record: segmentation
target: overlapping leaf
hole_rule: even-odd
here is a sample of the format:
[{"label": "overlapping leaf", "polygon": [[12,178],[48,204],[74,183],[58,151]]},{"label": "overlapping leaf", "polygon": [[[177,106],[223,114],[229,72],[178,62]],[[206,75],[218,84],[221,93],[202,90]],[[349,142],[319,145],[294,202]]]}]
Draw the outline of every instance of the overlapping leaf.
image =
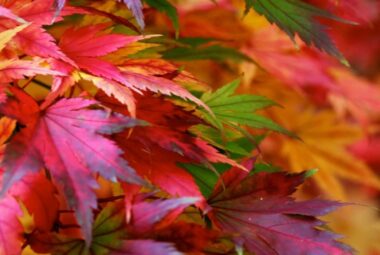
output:
[{"label": "overlapping leaf", "polygon": [[111,255],[148,255],[152,254],[152,252],[157,255],[182,255],[184,254],[180,252],[175,249],[172,244],[163,242],[159,242],[151,240],[131,240],[129,241],[125,241],[120,251],[116,251],[111,253]]},{"label": "overlapping leaf", "polygon": [[154,230],[154,227],[158,225],[162,228],[166,225],[170,225],[178,216],[184,209],[190,205],[194,204],[199,201],[199,198],[193,197],[182,197],[182,198],[163,200],[156,200],[152,202],[142,202],[134,204],[132,208],[132,220],[131,224],[133,228],[133,232],[138,234],[145,233],[149,233]]},{"label": "overlapping leaf", "polygon": [[76,255],[84,255],[89,253],[89,251],[93,254],[98,255],[107,254],[120,248],[122,244],[122,240],[126,237],[124,212],[121,203],[114,204],[111,204],[103,209],[97,216],[95,221],[91,229],[92,241],[88,247],[84,240],[62,234],[52,233],[34,233],[29,237],[29,242],[34,251],[41,253],[49,253],[55,255],[61,254]]},{"label": "overlapping leaf", "polygon": [[16,15],[9,9],[4,6],[0,5],[0,17],[4,17],[9,19],[14,20],[20,23],[25,23],[25,20],[20,17],[19,17]]},{"label": "overlapping leaf", "polygon": [[21,236],[23,232],[22,226],[19,221],[18,217],[22,217],[22,212],[20,206],[14,198],[9,195],[0,199],[0,208],[1,212],[0,223],[0,255],[19,255],[21,251],[22,240]]},{"label": "overlapping leaf", "polygon": [[[199,163],[216,162],[224,162],[233,165],[237,165],[237,163],[220,153],[214,148],[202,140],[192,136],[187,132],[188,128],[195,124],[199,124],[202,120],[170,102],[165,100],[161,97],[156,97],[152,95],[146,95],[142,96],[136,96],[137,102],[137,117],[151,123],[147,126],[134,128],[132,134],[120,133],[114,137],[124,151],[124,156],[127,160],[141,175],[146,177],[154,184],[173,195],[202,197],[198,187],[195,183],[191,175],[177,165],[178,162],[187,162],[192,159]],[[116,111],[126,114],[126,109],[116,101],[103,95],[99,94],[97,98],[105,105]],[[129,148],[135,148],[131,151]],[[167,160],[160,160],[163,158]]]},{"label": "overlapping leaf", "polygon": [[255,111],[275,104],[274,102],[262,96],[250,95],[233,95],[240,82],[238,79],[212,93],[210,92],[203,94],[202,99],[211,109],[215,115],[215,117],[207,113],[205,113],[206,120],[220,129],[222,129],[224,124],[232,126],[241,124],[256,128],[265,128],[283,133],[292,134],[288,131],[272,121],[262,116],[252,113]]},{"label": "overlapping leaf", "polygon": [[275,1],[269,0],[245,0],[247,9],[254,8],[259,14],[263,15],[272,23],[274,23],[287,33],[290,38],[294,41],[295,34],[298,34],[305,43],[309,45],[313,45],[344,62],[346,62],[343,56],[338,50],[326,32],[326,27],[315,20],[315,17],[323,17],[340,21],[344,21],[326,11],[315,7],[299,0],[279,0]]},{"label": "overlapping leaf", "polygon": [[[52,254],[84,255],[90,252],[95,255],[110,254],[116,255],[123,254],[137,255],[138,254],[170,254],[177,255],[182,254],[177,251],[172,244],[164,242],[160,242],[150,239],[127,239],[129,234],[126,227],[125,217],[125,213],[122,202],[108,204],[97,216],[92,229],[92,242],[88,248],[83,240],[74,238],[60,234],[44,234],[36,233],[31,235],[30,239],[30,243],[33,249],[38,252],[48,252]],[[175,200],[169,200],[151,204],[144,202],[137,203],[134,213],[135,222],[136,226],[147,226],[146,224],[153,226],[163,220],[169,214],[171,218],[175,217],[174,211],[179,210],[178,212],[182,211],[184,207],[195,202],[195,200],[183,198]],[[155,205],[159,205],[159,218],[152,214],[147,215],[145,210]]]},{"label": "overlapping leaf", "polygon": [[[4,2],[4,7],[7,7],[17,15],[25,22],[30,22],[29,26],[21,31],[14,37],[15,45],[20,49],[31,56],[37,56],[47,58],[51,57],[71,63],[70,59],[65,56],[56,45],[55,40],[42,26],[50,24],[54,15],[54,10],[51,9],[51,0],[44,1],[42,0],[34,1],[22,0],[22,2],[15,4],[8,2]],[[14,24],[7,22],[0,28],[1,30],[14,28]],[[65,14],[73,14],[69,12]]]},{"label": "overlapping leaf", "polygon": [[0,79],[0,83],[5,83],[24,78],[24,76],[34,76],[38,74],[45,75],[53,75],[60,76],[65,74],[58,71],[52,70],[50,68],[42,66],[40,61],[32,60],[33,61],[26,60],[11,59],[7,60],[0,61],[0,72],[1,76]]},{"label": "overlapping leaf", "polygon": [[[293,134],[269,119],[256,114],[257,110],[276,104],[263,96],[233,95],[238,85],[237,80],[214,92],[204,93],[201,101],[181,85],[198,95],[205,91],[203,84],[186,71],[161,59],[135,59],[144,56],[160,57],[161,49],[130,45],[146,37],[126,35],[132,31],[140,32],[131,22],[103,9],[94,9],[99,6],[127,6],[116,12],[126,14],[130,9],[140,27],[144,27],[144,13],[148,18],[153,30],[173,35],[173,30],[160,27],[160,23],[168,22],[154,11],[165,12],[172,21],[177,34],[179,26],[176,8],[167,0],[103,1],[86,6],[79,6],[92,1],[77,1],[78,9],[71,7],[72,1],[58,0],[28,0],[0,1],[0,51],[0,112],[7,117],[0,120],[4,126],[0,141],[5,151],[0,165],[3,198],[0,203],[6,219],[0,218],[0,255],[9,255],[26,246],[39,253],[78,255],[165,254],[229,254],[243,247],[250,254],[350,254],[351,250],[335,240],[338,236],[323,230],[323,223],[316,218],[329,212],[341,204],[319,200],[296,202],[290,196],[303,181],[304,175],[269,174],[266,165],[249,174],[245,171],[250,165],[242,166],[231,159],[249,156],[263,137],[249,134],[247,130],[262,128]],[[307,87],[311,83],[335,95],[339,93],[351,101],[367,98],[369,108],[377,109],[377,94],[365,84],[358,91],[350,86],[357,80],[331,69],[332,65],[313,51],[306,57],[293,56],[292,44],[269,43],[264,35],[262,43],[248,39],[251,35],[249,29],[241,24],[233,6],[229,1],[221,1],[217,8],[211,3],[196,2],[194,12],[180,6],[179,14],[185,23],[183,35],[194,37],[177,40],[157,38],[172,45],[163,54],[164,58],[180,60],[224,59],[249,60],[252,69],[251,56],[276,77],[292,85]],[[316,18],[339,19],[300,0],[263,1],[246,0],[247,6],[255,9],[280,27],[293,39],[297,35],[307,42],[345,61]],[[350,143],[344,138],[325,153],[312,138],[313,155],[306,154],[311,163],[340,160],[346,166],[354,162],[344,147]],[[234,62],[224,61],[216,64],[219,71],[226,67],[230,72],[216,75],[211,68],[203,77],[212,76],[211,80],[221,83],[226,77],[235,76]],[[41,104],[16,86],[22,86],[34,95],[37,84],[44,91],[42,100],[50,87],[52,91]],[[18,219],[21,209],[34,219],[23,235]],[[160,192],[145,193],[151,186],[142,187],[142,177],[160,188]],[[78,16],[63,20],[63,16],[74,13],[100,15],[101,19]],[[345,131],[355,137],[357,133],[339,126],[332,133],[326,132],[330,139],[334,132]],[[273,109],[275,119],[292,131],[299,131],[275,114]],[[368,179],[370,171],[366,169],[350,176],[350,181],[362,174]],[[9,231],[8,222],[13,229],[6,244],[2,230]],[[324,142],[323,135],[310,129],[314,139]],[[210,36],[223,40],[223,46],[216,45]],[[331,97],[336,108],[341,107],[341,100]],[[379,178],[374,177],[368,184],[377,187]],[[90,97],[96,93],[97,101],[84,99],[78,95]],[[276,157],[284,157],[284,151],[275,150]],[[278,145],[286,146],[285,138],[280,138]],[[285,119],[296,125],[293,115]],[[178,163],[190,163],[186,170]],[[151,7],[143,11],[143,2]],[[335,156],[338,152],[349,160]],[[111,23],[103,24],[105,16]],[[135,121],[135,116],[147,122]],[[188,66],[203,67],[187,62]],[[213,17],[212,24],[204,24]],[[236,167],[226,172],[229,165]],[[323,118],[314,117],[323,124]],[[307,138],[308,132],[299,132]],[[136,169],[139,177],[129,165]],[[16,197],[21,206],[10,195]]]},{"label": "overlapping leaf", "polygon": [[334,209],[341,204],[334,202],[316,200],[296,202],[290,196],[303,181],[304,174],[288,175],[284,173],[260,173],[248,176],[248,174],[237,169],[232,169],[222,175],[222,179],[216,187],[213,194],[208,201],[213,209],[210,214],[214,223],[224,230],[236,234],[235,243],[258,255],[283,254],[311,254],[316,251],[320,254],[352,254],[352,249],[334,240],[339,236],[320,229],[323,223],[314,217],[323,215]]},{"label": "overlapping leaf", "polygon": [[127,7],[131,10],[138,23],[141,28],[143,28],[145,27],[144,16],[142,11],[143,7],[141,0],[117,0],[119,1],[123,1]]},{"label": "overlapping leaf", "polygon": [[124,160],[120,158],[121,151],[113,142],[100,135],[103,134],[111,134],[136,125],[136,121],[127,117],[116,114],[110,115],[103,110],[90,110],[82,109],[98,103],[95,101],[80,99],[63,99],[41,112],[35,101],[29,96],[19,89],[12,88],[10,89],[14,96],[8,99],[6,104],[1,105],[1,112],[6,115],[17,120],[21,124],[25,126],[11,141],[5,151],[4,159],[1,165],[5,169],[2,188],[2,194],[28,173],[38,171],[45,166],[50,171],[55,180],[64,185],[64,190],[70,206],[75,208],[78,220],[83,229],[86,241],[91,242],[90,232],[92,224],[92,208],[96,208],[96,199],[93,189],[98,186],[91,174],[97,172],[106,178],[114,180],[118,178],[127,181],[141,183],[140,179]]},{"label": "overlapping leaf", "polygon": [[[179,32],[179,21],[177,11],[176,9],[169,1],[165,0],[146,0],[145,2],[150,6],[161,12],[163,12],[168,16],[171,21],[176,32],[176,36],[178,36]],[[127,1],[129,0],[125,0],[123,1]]]},{"label": "overlapping leaf", "polygon": [[12,29],[6,30],[7,31],[0,32],[0,51],[4,48],[7,43],[19,32],[21,31],[29,25],[30,24],[24,24],[19,26],[18,26]]},{"label": "overlapping leaf", "polygon": [[326,195],[336,199],[347,199],[345,189],[341,179],[347,179],[354,182],[379,188],[380,180],[366,164],[352,155],[347,149],[347,147],[361,138],[363,134],[358,126],[350,125],[344,121],[338,119],[332,110],[318,110],[313,106],[303,97],[294,92],[279,89],[279,86],[268,86],[261,88],[262,94],[269,95],[275,99],[286,98],[284,104],[287,110],[277,109],[270,109],[272,118],[288,129],[296,133],[302,140],[302,141],[277,137],[274,141],[279,145],[275,151],[265,150],[269,154],[276,155],[271,159],[291,171],[298,172],[306,169],[319,168],[319,173],[313,177],[321,190],[326,191]]},{"label": "overlapping leaf", "polygon": [[[72,28],[67,30],[62,37],[59,45],[64,52],[83,70],[99,78],[88,76],[86,73],[78,77],[88,80],[93,80],[94,85],[103,90],[109,95],[115,96],[119,101],[128,105],[132,112],[134,107],[130,92],[128,92],[128,88],[139,91],[144,90],[148,90],[156,92],[161,92],[167,95],[175,95],[192,101],[207,108],[201,101],[179,85],[172,81],[164,78],[132,72],[125,70],[106,61],[98,58],[129,44],[144,38],[143,36],[129,36],[113,34],[106,34],[102,35],[101,31],[106,27],[103,23],[99,25],[88,26],[77,29]],[[55,94],[62,94],[66,89],[74,84],[73,81],[68,84],[64,84],[63,80],[61,79],[55,89]],[[71,67],[63,67],[63,71],[70,72],[74,69]],[[113,41],[113,44],[108,44],[107,41]],[[106,89],[105,84],[108,84]]]}]

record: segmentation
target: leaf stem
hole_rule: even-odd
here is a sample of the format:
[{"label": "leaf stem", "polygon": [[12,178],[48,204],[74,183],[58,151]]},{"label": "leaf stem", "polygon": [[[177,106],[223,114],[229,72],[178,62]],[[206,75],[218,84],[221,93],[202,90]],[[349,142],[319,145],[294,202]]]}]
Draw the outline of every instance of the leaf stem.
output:
[{"label": "leaf stem", "polygon": [[45,83],[34,78],[31,80],[31,81],[44,88],[50,90],[51,88],[50,86]]}]

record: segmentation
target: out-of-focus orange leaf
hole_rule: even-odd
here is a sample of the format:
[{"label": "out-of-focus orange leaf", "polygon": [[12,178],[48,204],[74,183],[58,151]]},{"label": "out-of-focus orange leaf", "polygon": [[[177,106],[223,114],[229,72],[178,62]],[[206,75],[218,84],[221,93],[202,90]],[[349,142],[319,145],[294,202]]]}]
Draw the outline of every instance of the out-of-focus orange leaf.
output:
[{"label": "out-of-focus orange leaf", "polygon": [[[264,88],[259,90],[265,95],[276,100],[286,108],[268,109],[270,115],[280,124],[300,137],[302,141],[285,137],[274,137],[272,141],[277,143],[272,152],[273,160],[282,164],[284,168],[294,172],[298,172],[306,169],[319,168],[318,172],[313,178],[322,191],[328,196],[335,199],[347,199],[343,179],[377,188],[380,188],[380,179],[364,162],[358,159],[347,150],[347,147],[360,139],[363,135],[361,129],[353,124],[338,119],[332,110],[321,110],[316,108],[302,96],[296,93],[267,84]],[[269,148],[269,141],[264,141]]]}]

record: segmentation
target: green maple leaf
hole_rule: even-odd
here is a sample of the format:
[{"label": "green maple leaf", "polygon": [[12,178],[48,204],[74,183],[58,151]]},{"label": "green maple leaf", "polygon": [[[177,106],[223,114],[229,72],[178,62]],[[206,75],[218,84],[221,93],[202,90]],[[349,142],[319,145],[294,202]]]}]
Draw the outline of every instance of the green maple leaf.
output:
[{"label": "green maple leaf", "polygon": [[261,15],[264,15],[269,22],[274,23],[287,34],[294,42],[295,35],[298,34],[301,39],[308,45],[313,45],[319,49],[339,59],[343,64],[348,65],[347,61],[342,54],[337,48],[329,36],[326,31],[326,27],[314,19],[317,17],[321,17],[355,25],[355,23],[342,19],[328,12],[298,0],[245,0],[246,6],[246,13],[252,8]]},{"label": "green maple leaf", "polygon": [[220,88],[214,92],[207,92],[202,95],[201,99],[213,112],[214,116],[205,111],[202,112],[205,120],[222,131],[224,125],[222,124],[240,129],[238,125],[242,125],[260,129],[267,129],[293,136],[293,134],[268,118],[254,113],[257,110],[276,105],[276,103],[269,99],[262,96],[245,94],[241,95],[233,95],[239,85],[240,81],[236,80]]}]

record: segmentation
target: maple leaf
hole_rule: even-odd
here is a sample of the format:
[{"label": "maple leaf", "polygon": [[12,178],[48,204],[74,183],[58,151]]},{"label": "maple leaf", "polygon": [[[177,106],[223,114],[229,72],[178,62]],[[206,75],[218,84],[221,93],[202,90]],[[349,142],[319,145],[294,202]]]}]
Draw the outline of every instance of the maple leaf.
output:
[{"label": "maple leaf", "polygon": [[64,8],[66,0],[54,0],[54,7],[56,11],[54,12],[56,12],[55,16],[58,16],[62,9]]},{"label": "maple leaf", "polygon": [[20,23],[26,23],[26,21],[20,17],[19,17],[16,15],[9,9],[5,7],[0,5],[0,16],[3,17],[13,20],[14,20]]},{"label": "maple leaf", "polygon": [[4,145],[6,141],[10,138],[16,126],[16,121],[6,117],[1,117],[0,120],[0,146]]},{"label": "maple leaf", "polygon": [[[290,41],[279,31],[269,26],[264,26],[264,28],[255,30],[247,45],[243,47],[242,51],[257,61],[257,63],[272,75],[287,85],[298,88],[306,88],[312,86],[317,86],[331,90],[337,89],[333,81],[326,71],[326,62],[322,59],[316,56],[309,56],[305,50],[296,50]],[[250,22],[257,21],[257,17]]]},{"label": "maple leaf", "polygon": [[144,16],[142,11],[143,7],[141,0],[117,0],[120,1],[118,2],[123,1],[126,6],[131,10],[137,22],[141,28],[143,28],[145,27]]},{"label": "maple leaf", "polygon": [[237,235],[234,239],[237,246],[243,246],[249,251],[258,255],[275,254],[309,254],[317,250],[319,254],[352,254],[350,248],[336,241],[337,235],[319,229],[324,223],[314,217],[323,215],[339,207],[341,203],[319,200],[314,200],[299,202],[294,201],[290,196],[303,181],[305,177],[304,174],[288,175],[284,173],[259,173],[251,175],[238,169],[234,168],[223,174],[212,195],[208,200],[209,205],[213,208],[209,215],[214,223],[222,229]]},{"label": "maple leaf", "polygon": [[173,73],[171,72],[176,72],[176,68],[166,61],[158,59],[140,59],[136,60],[132,59],[124,62],[120,67],[124,76],[125,81],[124,84],[132,89],[136,90],[137,92],[146,91],[158,92],[169,96],[174,95],[194,102],[209,111],[209,109],[207,105],[184,88],[177,84],[176,82],[187,82],[199,84],[200,82],[195,79],[192,75],[186,72],[182,73],[182,72],[175,75],[176,81],[172,81],[164,76]]},{"label": "maple leaf", "polygon": [[177,251],[173,245],[173,244],[163,242],[159,242],[151,240],[129,240],[124,242],[122,248],[118,251],[113,252],[109,255],[151,255],[153,251],[155,255],[182,255],[184,254],[178,251]]},{"label": "maple leaf", "polygon": [[21,252],[21,248],[22,242],[21,238],[23,230],[22,226],[19,221],[18,217],[22,217],[22,212],[20,207],[16,200],[12,196],[8,195],[6,197],[0,198],[0,209],[1,213],[0,222],[0,255],[19,255]]},{"label": "maple leaf", "polygon": [[177,11],[176,9],[169,1],[165,0],[145,0],[146,3],[151,7],[152,7],[161,12],[163,12],[168,16],[172,23],[175,30],[175,34],[176,38],[178,38],[179,32],[179,21]]},{"label": "maple leaf", "polygon": [[[66,30],[61,39],[59,45],[62,50],[82,69],[95,76],[98,76],[104,79],[102,85],[106,82],[111,84],[107,90],[108,95],[113,94],[120,102],[125,102],[125,96],[120,95],[117,91],[126,90],[120,87],[123,85],[131,89],[142,91],[148,90],[156,92],[160,92],[167,95],[175,95],[192,101],[208,109],[204,103],[179,85],[168,79],[124,70],[108,62],[96,57],[104,56],[122,47],[145,38],[142,36],[129,36],[112,34],[98,35],[107,25],[103,24],[98,25],[88,26],[76,29],[72,28]],[[68,86],[58,86],[57,90],[61,90],[60,95]],[[98,78],[93,85],[100,85]],[[109,41],[113,41],[113,44],[108,44]],[[113,82],[117,82],[123,84],[119,85]],[[130,103],[129,107],[134,108]],[[67,72],[72,71],[68,68]]]},{"label": "maple leaf", "polygon": [[[99,23],[98,25],[86,26],[78,29],[70,28],[65,31],[61,38],[59,45],[62,50],[82,69],[94,76],[102,77],[102,79],[94,79],[94,85],[101,89],[105,89],[105,84],[109,83],[106,93],[114,96],[121,102],[127,105],[133,111],[134,106],[131,101],[123,85],[138,92],[148,90],[156,92],[160,92],[167,95],[175,95],[190,100],[207,109],[209,108],[200,100],[185,89],[171,80],[159,77],[129,71],[103,60],[97,57],[104,56],[120,48],[147,37],[139,36],[130,36],[111,34],[99,35],[102,30],[108,25]],[[55,94],[61,95],[69,87],[74,85],[74,81],[68,84],[63,84],[62,78],[55,89]],[[72,72],[72,67],[57,66],[58,69],[68,73]],[[84,73],[83,78],[89,80],[92,78]],[[108,44],[109,41],[113,41],[113,44]]]},{"label": "maple leaf", "polygon": [[78,255],[83,255],[88,254],[89,251],[96,255],[107,254],[111,251],[117,250],[121,245],[122,240],[126,237],[125,224],[125,217],[122,203],[110,203],[98,214],[93,224],[91,234],[92,236],[90,245],[87,248],[85,241],[81,239],[66,235],[52,232],[47,232],[43,233],[39,232],[33,232],[29,237],[29,244],[35,252],[42,253]]},{"label": "maple leaf", "polygon": [[96,101],[80,99],[63,99],[41,112],[35,101],[21,90],[11,87],[10,90],[15,97],[8,98],[7,103],[0,106],[0,111],[7,116],[13,118],[26,127],[16,134],[6,148],[3,162],[1,164],[5,171],[3,181],[2,194],[25,175],[30,172],[35,172],[46,166],[50,171],[55,180],[64,185],[64,190],[70,206],[76,209],[76,213],[79,223],[82,227],[87,243],[91,242],[91,232],[92,215],[91,208],[96,208],[96,199],[93,189],[98,186],[91,173],[99,172],[105,178],[113,180],[117,178],[130,182],[142,183],[142,181],[120,156],[121,151],[113,142],[100,135],[118,132],[125,128],[137,125],[137,121],[119,114],[110,114],[102,110],[90,110],[82,109],[98,103]]},{"label": "maple leaf", "polygon": [[[65,53],[74,58],[87,57],[95,57],[104,56],[124,46],[142,39],[142,36],[127,36],[119,34],[101,34],[99,33],[109,25],[105,24],[99,24],[97,25],[92,25],[79,28],[68,28],[62,36],[60,40],[59,45]],[[108,43],[108,42],[112,41],[112,44]]]},{"label": "maple leaf", "polygon": [[[119,2],[124,2],[124,3],[132,12],[135,17],[137,22],[141,28],[145,28],[144,16],[142,11],[143,7],[141,0],[116,0]],[[57,16],[62,12],[60,11],[64,8],[66,1],[66,0],[54,0],[54,7],[56,15]],[[94,11],[93,8],[92,11]]]},{"label": "maple leaf", "polygon": [[130,224],[134,233],[138,235],[151,232],[158,226],[162,228],[172,223],[183,210],[190,205],[194,204],[200,200],[196,197],[180,197],[182,198],[177,198],[162,200],[156,200],[152,202],[143,202],[135,203],[132,208],[132,220]]},{"label": "maple leaf", "polygon": [[[345,26],[342,24],[334,24],[331,30],[334,37],[339,47],[355,68],[355,70],[360,70],[361,74],[372,75],[370,74],[378,72],[377,63],[380,52],[380,40],[379,36],[375,36],[379,33],[380,15],[380,6],[378,1],[357,0],[358,4],[354,4],[347,8],[339,8],[346,10],[353,10],[350,12],[355,12],[365,17],[366,21],[359,26]],[[336,3],[339,6],[350,5],[350,2],[355,0],[350,0],[348,1],[340,1]],[[357,15],[349,13],[346,15],[355,18]]]},{"label": "maple leaf", "polygon": [[344,57],[338,50],[327,34],[325,26],[324,26],[313,19],[316,17],[322,17],[339,21],[341,22],[350,23],[328,12],[298,0],[278,0],[274,2],[271,0],[245,0],[246,4],[246,13],[250,8],[254,8],[259,14],[263,15],[272,23],[274,23],[284,31],[294,41],[295,34],[298,34],[307,45],[313,45],[320,49],[337,58],[344,63],[348,64]]},{"label": "maple leaf", "polygon": [[[269,72],[273,76],[286,85],[290,86],[296,90],[300,88],[307,93],[318,103],[329,101],[340,116],[347,112],[351,114],[362,122],[368,121],[365,116],[370,112],[375,112],[379,111],[380,99],[380,91],[372,82],[368,81],[362,77],[355,76],[343,68],[326,60],[324,56],[317,52],[313,52],[303,47],[302,50],[295,50],[291,43],[286,40],[285,36],[280,34],[269,27],[266,26],[262,29],[258,29],[243,51],[257,61],[259,65]],[[242,64],[242,69],[246,70],[247,65]]]},{"label": "maple leaf", "polygon": [[[363,136],[362,132],[358,126],[338,119],[333,111],[325,109],[321,110],[312,105],[307,99],[293,91],[285,90],[281,90],[279,86],[266,84],[265,87],[260,87],[260,94],[268,96],[283,104],[286,110],[282,110],[273,108],[268,110],[269,115],[281,125],[297,134],[303,140],[288,139],[284,137],[273,137],[273,140],[263,141],[264,151],[266,155],[271,157],[274,162],[291,171],[296,172],[302,171],[308,169],[318,168],[318,173],[313,178],[317,184],[326,195],[336,199],[347,199],[346,192],[341,179],[345,179],[366,185],[376,188],[380,187],[380,180],[366,164],[357,158],[348,151],[347,147],[359,140]],[[280,146],[274,150],[270,149],[271,142]]]},{"label": "maple leaf", "polygon": [[362,159],[371,165],[375,166],[374,169],[380,169],[380,139],[379,135],[377,135],[373,136],[367,137],[359,141],[351,146],[350,149],[356,156]]},{"label": "maple leaf", "polygon": [[376,9],[378,3],[372,1],[362,0],[352,0],[340,1],[336,2],[335,0],[309,0],[313,5],[318,6],[325,9],[331,10],[332,12],[337,14],[344,18],[348,19],[362,23],[368,23],[375,19],[377,15]]},{"label": "maple leaf", "polygon": [[[180,84],[184,84],[192,88],[196,87],[202,89],[208,86],[190,73],[184,70],[180,70],[180,68],[169,62],[162,59],[128,59],[122,63],[122,69],[130,72],[137,73],[150,76],[155,76],[170,79]],[[177,93],[171,92],[174,94],[179,96]],[[161,90],[157,88],[157,92]]]},{"label": "maple leaf", "polygon": [[[117,67],[106,61],[102,60],[96,57],[104,56],[126,45],[144,38],[141,36],[129,36],[114,34],[101,34],[101,31],[107,27],[107,24],[100,24],[96,25],[91,25],[79,28],[68,28],[63,34],[58,45],[78,66],[94,75],[120,82],[124,81]],[[70,67],[67,67],[67,72],[71,72]],[[111,44],[107,43],[110,41],[114,42]]]},{"label": "maple leaf", "polygon": [[[96,86],[104,91],[109,95],[113,95],[121,102],[127,105],[133,114],[135,106],[133,101],[133,97],[128,88],[120,84],[126,82],[118,67],[104,60],[99,59],[98,57],[104,56],[124,46],[144,38],[141,36],[127,36],[119,34],[101,34],[102,30],[106,28],[108,24],[100,24],[82,27],[75,29],[74,27],[67,29],[62,36],[59,45],[62,50],[74,61],[74,66],[67,65],[59,62],[54,63],[55,68],[69,75],[71,77],[56,78],[53,85],[52,92],[48,97],[44,107],[54,101],[58,96],[63,95],[66,90],[71,87],[77,82],[82,79],[90,81]],[[75,73],[75,65],[89,73],[80,71]],[[114,42],[111,44],[107,43],[110,41]]]},{"label": "maple leaf", "polygon": [[3,49],[6,45],[17,33],[21,31],[29,25],[30,24],[24,24],[16,27],[15,28],[0,32],[0,51],[3,50]]},{"label": "maple leaf", "polygon": [[[132,134],[120,133],[114,136],[120,147],[124,149],[124,156],[131,165],[141,176],[145,176],[154,184],[173,195],[202,197],[198,187],[195,183],[191,175],[177,165],[177,162],[187,162],[190,160],[195,160],[200,163],[215,162],[222,162],[233,165],[237,165],[236,162],[219,153],[216,149],[209,145],[201,139],[194,137],[187,133],[188,128],[195,124],[199,124],[202,120],[170,102],[165,100],[161,97],[156,97],[148,94],[143,96],[136,95],[137,103],[137,118],[150,122],[149,126],[134,128]],[[105,96],[99,93],[97,99],[110,108],[120,113],[127,114],[125,107],[111,98]],[[170,185],[167,184],[170,179]],[[127,149],[134,148],[134,150]],[[160,160],[163,158],[167,160]]]},{"label": "maple leaf", "polygon": [[330,73],[340,91],[337,93],[331,93],[329,99],[332,105],[336,109],[337,114],[341,114],[345,112],[345,111],[349,112],[359,120],[359,121],[364,118],[363,122],[368,121],[365,116],[369,113],[380,113],[380,89],[377,84],[369,81],[362,77],[356,76],[346,70],[340,69],[330,68]]},{"label": "maple leaf", "polygon": [[183,221],[177,221],[162,229],[155,231],[154,236],[155,240],[166,242],[174,243],[178,250],[187,254],[198,254],[207,253],[207,249],[208,245],[217,239],[221,235],[218,231],[214,229],[204,228],[202,225],[194,223],[190,223]]},{"label": "maple leaf", "polygon": [[251,32],[245,27],[236,13],[231,12],[231,5],[224,1],[223,4],[218,5],[218,9],[214,4],[209,5],[200,3],[192,9],[180,11],[180,23],[181,37],[206,39],[206,42],[212,39],[223,41],[236,46],[244,44],[247,39],[251,37]]},{"label": "maple leaf", "polygon": [[35,252],[40,252],[57,254],[80,255],[88,254],[90,250],[94,255],[112,254],[116,255],[121,254],[127,254],[134,255],[147,253],[148,254],[169,254],[178,255],[182,253],[177,252],[172,244],[168,243],[157,242],[153,240],[135,240],[131,239],[125,240],[127,236],[127,232],[125,226],[125,212],[123,209],[123,203],[110,203],[98,214],[92,228],[93,241],[87,249],[83,240],[74,238],[60,234],[52,233],[47,233],[43,234],[37,233],[33,233],[30,238],[30,244]]},{"label": "maple leaf", "polygon": [[53,0],[37,0],[33,1],[25,0],[18,0],[17,4],[3,3],[10,8],[13,12],[27,21],[34,24],[39,26],[44,25],[50,25],[54,22],[62,21],[64,16],[73,14],[80,13],[82,12],[76,8],[72,7],[67,7],[59,13],[61,15],[57,15],[56,11],[52,8]]},{"label": "maple leaf", "polygon": [[26,76],[34,76],[38,74],[45,75],[53,75],[60,76],[64,75],[63,73],[41,66],[41,62],[36,60],[29,61],[29,60],[8,59],[0,61],[0,72],[1,76],[0,79],[0,83],[7,83],[16,80],[22,79]]},{"label": "maple leaf", "polygon": [[[63,60],[71,64],[73,64],[71,60],[66,57],[57,46],[53,37],[43,28],[40,26],[50,24],[53,17],[54,13],[50,7],[50,0],[38,0],[32,2],[28,1],[24,1],[17,4],[7,3],[3,3],[18,15],[26,20],[25,22],[30,22],[30,25],[17,34],[14,38],[15,46],[19,48],[29,55],[42,57],[46,58],[50,57]],[[1,28],[1,30],[15,26],[12,24],[5,23]],[[67,14],[72,14],[72,12],[68,12]]]},{"label": "maple leaf", "polygon": [[130,113],[132,117],[136,117],[136,109],[135,100],[132,92],[128,87],[124,86],[117,82],[99,77],[93,76],[86,73],[80,72],[79,75],[80,78],[91,82],[98,88],[102,90],[103,92],[109,96],[113,96],[115,98],[122,104],[127,106]]},{"label": "maple leaf", "polygon": [[206,112],[203,112],[205,119],[219,129],[223,129],[223,124],[235,127],[239,124],[246,125],[255,128],[265,128],[291,135],[291,133],[274,122],[262,116],[252,113],[255,111],[275,104],[274,102],[264,97],[256,95],[233,95],[241,80],[236,80],[213,92],[207,92],[203,94],[201,98],[211,109],[214,116],[213,116]]},{"label": "maple leaf", "polygon": [[15,36],[14,40],[17,46],[21,49],[27,54],[31,56],[37,56],[46,58],[51,57],[56,59],[60,59],[70,64],[74,64],[72,60],[67,57],[56,44],[54,38],[45,30],[39,26],[32,24],[23,30]]},{"label": "maple leaf", "polygon": [[124,84],[127,84],[127,86],[138,91],[144,91],[149,90],[149,91],[162,93],[162,94],[171,96],[173,95],[178,96],[184,99],[187,99],[201,106],[210,112],[209,107],[201,100],[194,96],[187,90],[176,83],[168,79],[163,78],[154,76],[149,76],[138,73],[123,71],[123,75],[125,80]]},{"label": "maple leaf", "polygon": [[59,205],[58,200],[56,196],[56,190],[52,182],[47,179],[43,173],[39,173],[37,174],[33,173],[25,176],[18,182],[14,184],[9,192],[12,195],[19,201],[21,201],[28,211],[33,217],[34,229],[42,232],[46,231],[47,232],[51,230],[58,217],[58,213]]}]

